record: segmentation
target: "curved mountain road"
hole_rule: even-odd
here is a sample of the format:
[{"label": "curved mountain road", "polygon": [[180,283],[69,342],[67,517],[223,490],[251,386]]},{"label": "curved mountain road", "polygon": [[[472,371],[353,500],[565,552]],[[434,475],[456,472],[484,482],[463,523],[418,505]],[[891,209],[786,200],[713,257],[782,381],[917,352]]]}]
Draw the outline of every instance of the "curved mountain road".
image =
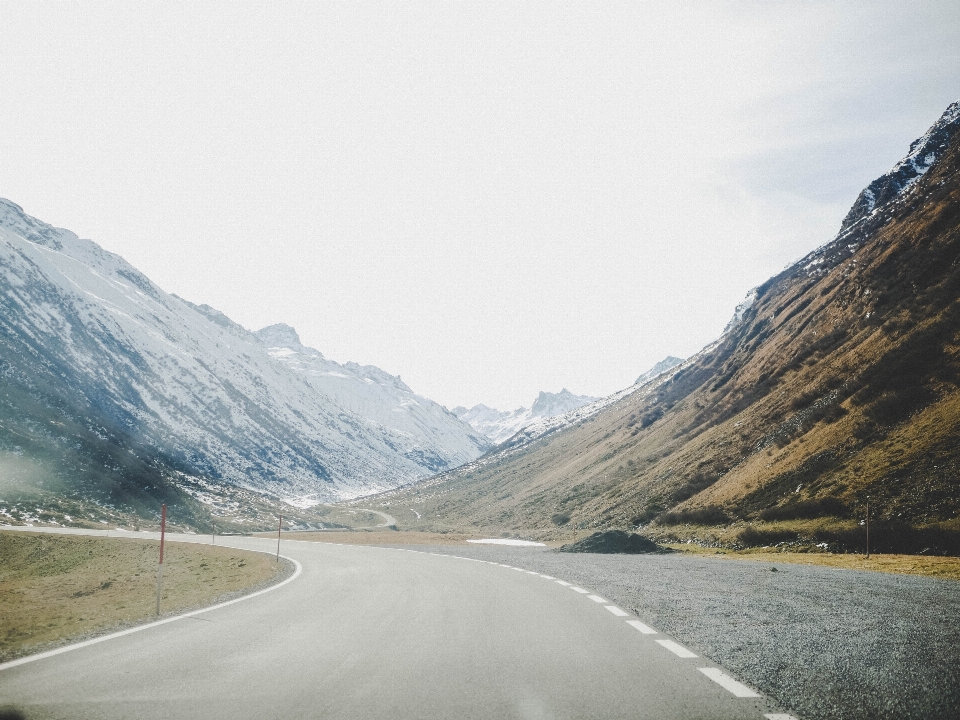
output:
[{"label": "curved mountain road", "polygon": [[376,526],[377,527],[381,528],[394,526],[397,524],[397,520],[392,516],[383,512],[366,508],[356,508],[357,510],[361,510],[380,516],[385,522]]},{"label": "curved mountain road", "polygon": [[[358,526],[354,528],[360,530],[371,529],[371,527],[382,528],[394,527],[397,523],[396,518],[384,512],[366,508],[357,507],[346,509],[348,512],[365,512],[379,516],[385,521],[375,526],[365,527]],[[320,502],[319,506],[342,510],[346,510],[338,505],[332,505]]]},{"label": "curved mountain road", "polygon": [[[284,540],[281,552],[302,565],[302,572],[290,583],[251,598],[31,662],[0,666],[0,702],[18,708],[28,718],[371,718],[714,718],[787,718],[768,701],[735,682],[712,663],[698,657],[593,592],[542,574],[491,562],[412,550]],[[266,538],[218,538],[218,544],[270,552],[277,545]],[[201,541],[198,536],[171,536],[171,540]]]}]

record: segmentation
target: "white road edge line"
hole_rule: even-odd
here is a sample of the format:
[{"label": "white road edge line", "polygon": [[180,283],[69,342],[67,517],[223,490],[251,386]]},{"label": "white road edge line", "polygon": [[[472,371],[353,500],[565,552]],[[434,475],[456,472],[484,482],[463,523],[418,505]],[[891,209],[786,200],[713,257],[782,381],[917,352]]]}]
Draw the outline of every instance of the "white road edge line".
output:
[{"label": "white road edge line", "polygon": [[[716,668],[698,668],[698,670],[712,680],[717,683],[737,697],[745,698],[752,697],[761,697],[758,693]],[[782,717],[790,717],[788,716],[779,716]]]},{"label": "white road edge line", "polygon": [[[296,579],[302,573],[302,567],[299,562],[286,556],[280,555],[285,559],[289,560],[295,564],[295,573],[288,578],[277,584],[253,593],[205,608],[166,618],[87,640],[33,655],[23,657],[0,664],[1,671],[25,664],[121,637],[218,609],[256,597],[280,588]],[[269,551],[251,550],[251,552],[264,552],[271,555],[275,554]],[[230,548],[235,549],[246,550],[246,548]]]},{"label": "white road edge line", "polygon": [[654,629],[646,625],[638,620],[631,620],[626,623],[633,627],[643,634],[652,635],[659,633]]},{"label": "white road edge line", "polygon": [[[696,654],[675,642],[671,640],[663,638],[654,640],[659,644],[679,657],[684,658],[694,658],[698,657]],[[717,682],[721,682],[718,679]]]},{"label": "white road edge line", "polygon": [[621,617],[626,617],[630,614],[616,606],[612,605],[606,605],[605,608],[609,611],[616,616]]},{"label": "white road edge line", "polygon": [[541,577],[548,580],[555,580],[557,579],[553,577],[548,575],[541,574],[540,577]]},{"label": "white road edge line", "polygon": [[764,714],[764,718],[768,720],[796,720],[798,719],[789,714],[781,713],[772,713],[768,714]]},{"label": "white road edge line", "polygon": [[578,593],[583,594],[587,594],[591,591],[578,587],[574,586],[570,588],[570,589]]},{"label": "white road edge line", "polygon": [[571,583],[561,580],[556,580],[555,582],[563,586],[571,586]]},{"label": "white road edge line", "polygon": [[588,595],[588,598],[597,603],[607,603],[608,601],[601,597],[602,596],[594,595]]}]

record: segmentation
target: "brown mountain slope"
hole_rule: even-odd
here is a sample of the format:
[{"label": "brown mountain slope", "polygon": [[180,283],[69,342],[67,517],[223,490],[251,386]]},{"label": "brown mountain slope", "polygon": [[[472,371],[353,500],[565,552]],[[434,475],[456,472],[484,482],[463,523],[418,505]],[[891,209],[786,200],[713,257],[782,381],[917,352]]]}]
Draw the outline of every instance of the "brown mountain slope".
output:
[{"label": "brown mountain slope", "polygon": [[[899,548],[956,552],[960,487],[960,131],[944,137],[939,159],[916,183],[872,212],[848,218],[839,237],[757,289],[755,301],[735,327],[676,372],[622,399],[591,418],[522,447],[499,451],[473,464],[381,498],[382,502],[416,508],[426,524],[553,535],[572,518],[587,527],[623,527],[651,523],[662,532],[681,523],[739,528],[736,534],[715,532],[717,539],[766,542],[803,536],[844,546],[858,543],[855,524],[867,496],[884,537]],[[761,527],[743,531],[744,522],[762,521]]]}]

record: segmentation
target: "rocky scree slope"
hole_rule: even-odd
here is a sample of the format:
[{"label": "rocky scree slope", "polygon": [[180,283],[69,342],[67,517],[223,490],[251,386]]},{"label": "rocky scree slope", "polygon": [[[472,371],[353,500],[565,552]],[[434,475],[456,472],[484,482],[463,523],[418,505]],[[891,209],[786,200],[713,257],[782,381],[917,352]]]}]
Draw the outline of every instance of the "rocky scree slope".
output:
[{"label": "rocky scree slope", "polygon": [[[717,527],[714,537],[766,544],[819,538],[835,549],[862,547],[861,521],[869,494],[879,548],[956,553],[960,490],[960,246],[960,103],[954,103],[901,163],[862,193],[837,237],[753,291],[721,339],[678,368],[585,418],[521,447],[503,450],[462,468],[422,482],[383,501],[410,504],[439,525],[482,527],[550,536],[572,521],[596,528],[646,525],[648,530],[678,528],[677,523]],[[722,528],[740,529],[723,537]]]},{"label": "rocky scree slope", "polygon": [[401,382],[376,368],[336,364],[302,346],[290,328],[270,328],[252,334],[209,306],[198,306],[166,293],[121,258],[76,235],[33,219],[12,202],[0,200],[0,470],[1,496],[42,486],[51,492],[152,511],[165,499],[191,517],[202,515],[202,508],[178,490],[178,479],[194,477],[283,497],[308,496],[316,500],[334,500],[401,484],[474,459],[486,448],[486,440],[440,406],[415,394]]}]

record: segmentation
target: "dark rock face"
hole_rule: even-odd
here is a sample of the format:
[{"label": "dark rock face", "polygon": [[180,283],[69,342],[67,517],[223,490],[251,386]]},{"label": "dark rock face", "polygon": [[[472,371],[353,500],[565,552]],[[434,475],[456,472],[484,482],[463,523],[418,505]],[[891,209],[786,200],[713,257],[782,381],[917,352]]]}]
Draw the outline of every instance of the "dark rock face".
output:
[{"label": "dark rock face", "polygon": [[662,547],[644,536],[619,530],[610,530],[594,533],[588,537],[575,543],[562,546],[556,550],[559,552],[584,553],[653,554],[659,554],[671,552],[668,548]]},{"label": "dark rock face", "polygon": [[908,155],[895,166],[891,171],[876,179],[862,191],[841,225],[841,235],[859,221],[875,210],[884,206],[895,199],[929,169],[944,153],[960,126],[960,100],[950,105],[938,121],[930,128],[926,134],[912,143]]}]

